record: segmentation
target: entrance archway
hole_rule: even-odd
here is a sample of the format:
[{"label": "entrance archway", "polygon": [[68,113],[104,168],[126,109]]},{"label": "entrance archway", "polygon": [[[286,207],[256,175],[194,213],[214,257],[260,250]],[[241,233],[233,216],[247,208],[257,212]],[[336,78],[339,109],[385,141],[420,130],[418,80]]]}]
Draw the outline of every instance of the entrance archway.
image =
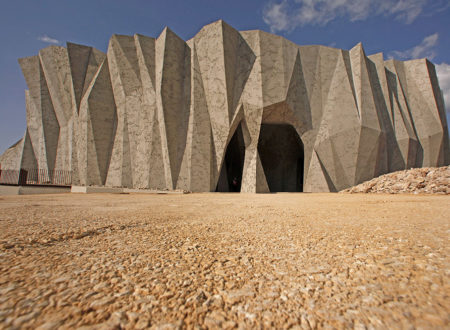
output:
[{"label": "entrance archway", "polygon": [[219,177],[216,189],[216,192],[240,192],[241,186],[245,154],[245,144],[241,124],[240,123],[228,144]]},{"label": "entrance archway", "polygon": [[286,124],[262,124],[258,144],[258,150],[270,192],[303,192],[303,187],[304,148],[303,144],[299,136],[293,126]]}]

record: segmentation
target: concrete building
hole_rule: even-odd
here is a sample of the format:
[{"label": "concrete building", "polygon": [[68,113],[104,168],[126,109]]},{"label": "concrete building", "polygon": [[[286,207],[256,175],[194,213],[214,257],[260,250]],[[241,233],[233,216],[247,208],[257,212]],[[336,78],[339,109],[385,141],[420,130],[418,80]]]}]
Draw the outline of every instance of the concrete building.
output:
[{"label": "concrete building", "polygon": [[166,27],[157,39],[136,34],[132,36],[113,35],[106,54],[91,47],[68,43],[67,48],[52,46],[41,50],[38,55],[18,60],[29,88],[25,93],[26,101],[27,128],[23,138],[0,157],[1,169],[37,168],[48,170],[71,170],[73,185],[203,191],[234,191],[249,192],[294,191],[323,192],[340,190],[388,172],[414,167],[447,165],[450,161],[449,140],[443,99],[433,64],[425,59],[407,61],[385,60],[382,53],[366,56],[361,43],[348,51],[324,46],[299,46],[279,36],[260,31],[237,31],[221,20],[204,27],[187,43]]}]

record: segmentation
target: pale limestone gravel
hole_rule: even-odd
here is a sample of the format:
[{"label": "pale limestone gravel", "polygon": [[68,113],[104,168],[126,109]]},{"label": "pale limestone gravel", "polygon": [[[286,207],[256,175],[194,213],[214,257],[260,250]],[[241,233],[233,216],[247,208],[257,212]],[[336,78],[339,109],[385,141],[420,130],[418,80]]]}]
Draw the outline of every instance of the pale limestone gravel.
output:
[{"label": "pale limestone gravel", "polygon": [[41,329],[105,328],[141,329],[151,327],[163,329],[188,328],[343,328],[448,328],[450,324],[449,275],[450,198],[446,195],[282,194],[249,195],[243,194],[193,194],[183,195],[97,194],[87,195],[64,194],[33,196],[0,196],[0,329],[34,328]]},{"label": "pale limestone gravel", "polygon": [[450,194],[450,165],[447,166],[439,167],[414,168],[386,174],[372,179],[355,186],[346,189],[341,192],[345,193],[385,193],[396,194],[400,193],[429,194]]}]

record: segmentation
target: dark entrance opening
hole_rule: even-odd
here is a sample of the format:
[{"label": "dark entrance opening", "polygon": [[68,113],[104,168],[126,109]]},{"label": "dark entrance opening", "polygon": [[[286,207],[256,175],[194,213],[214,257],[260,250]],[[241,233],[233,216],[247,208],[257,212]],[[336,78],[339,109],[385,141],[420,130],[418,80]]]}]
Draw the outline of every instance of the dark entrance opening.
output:
[{"label": "dark entrance opening", "polygon": [[216,189],[217,192],[240,192],[244,162],[245,152],[245,144],[241,124],[239,124],[227,147],[218,182]]},{"label": "dark entrance opening", "polygon": [[293,126],[285,124],[262,124],[258,144],[258,150],[270,192],[303,192],[303,179],[304,153],[303,144],[299,136]]}]

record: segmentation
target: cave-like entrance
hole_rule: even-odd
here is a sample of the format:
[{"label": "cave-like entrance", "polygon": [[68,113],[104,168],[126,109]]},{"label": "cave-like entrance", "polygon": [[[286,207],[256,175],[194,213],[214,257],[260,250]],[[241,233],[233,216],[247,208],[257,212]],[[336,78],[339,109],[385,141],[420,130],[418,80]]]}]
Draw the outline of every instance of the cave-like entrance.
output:
[{"label": "cave-like entrance", "polygon": [[245,153],[245,144],[241,124],[240,122],[228,145],[226,151],[225,156],[220,173],[218,183],[216,189],[217,192],[240,192],[241,187]]},{"label": "cave-like entrance", "polygon": [[258,144],[258,150],[270,192],[303,192],[303,187],[304,148],[303,144],[299,136],[293,126],[285,124],[262,124]]}]

